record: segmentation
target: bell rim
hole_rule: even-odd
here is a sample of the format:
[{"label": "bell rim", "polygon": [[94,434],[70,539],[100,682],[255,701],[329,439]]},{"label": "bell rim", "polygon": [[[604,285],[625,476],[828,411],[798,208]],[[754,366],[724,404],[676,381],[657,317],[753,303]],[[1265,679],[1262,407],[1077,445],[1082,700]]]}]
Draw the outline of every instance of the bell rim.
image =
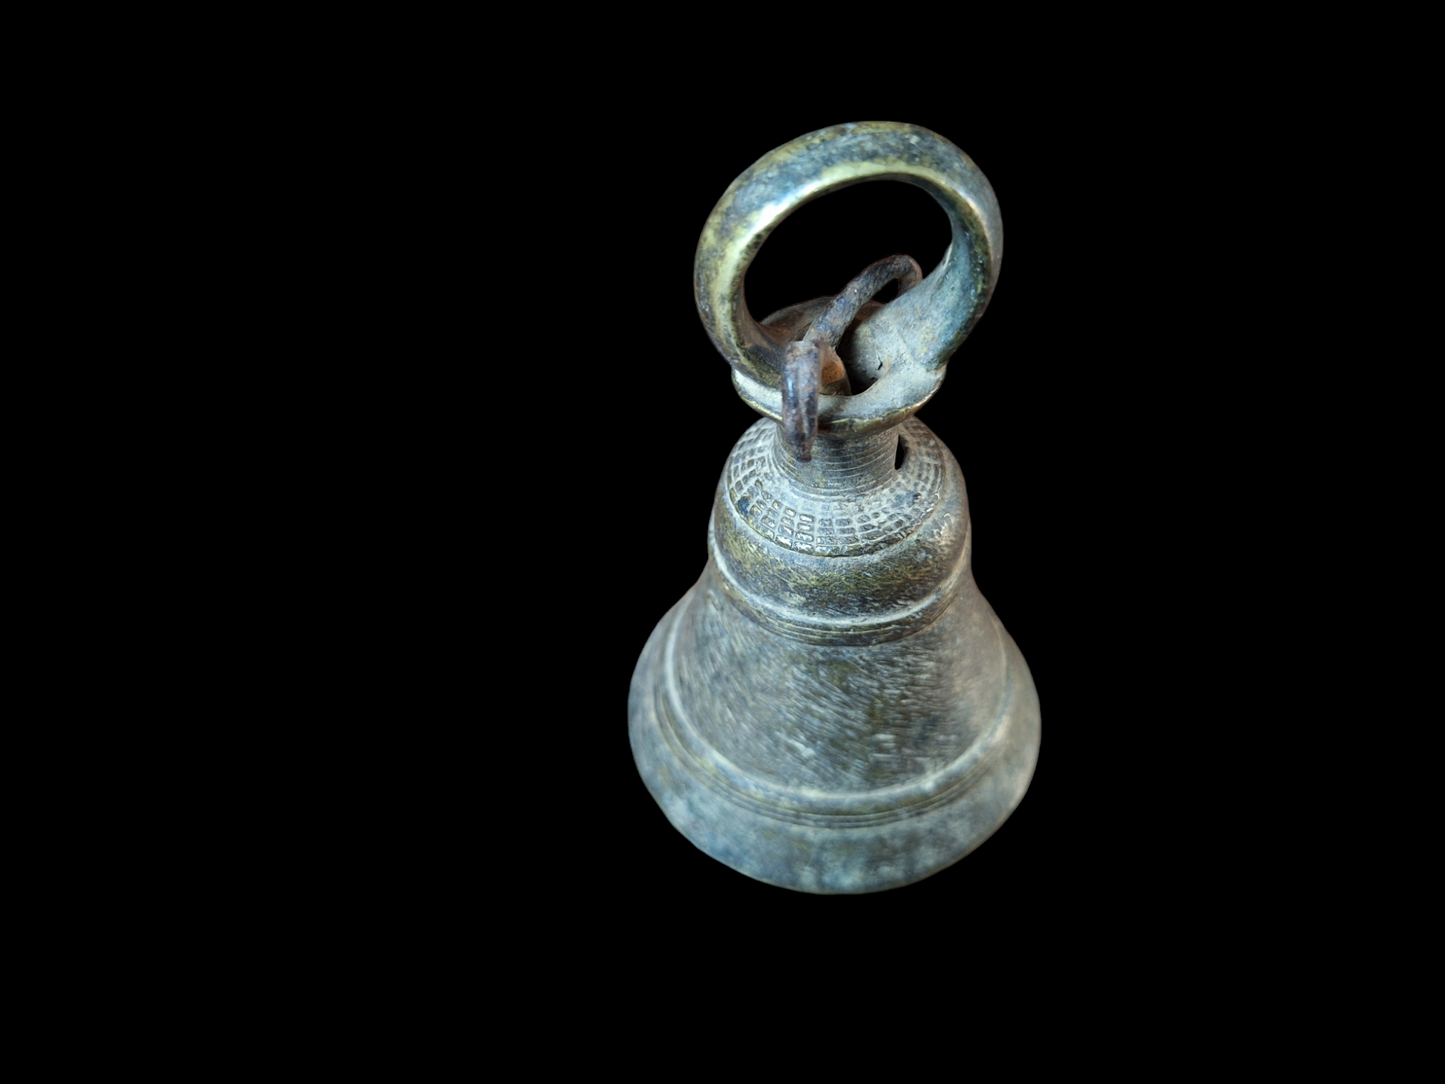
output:
[{"label": "bell rim", "polygon": [[859,894],[890,890],[921,881],[960,861],[996,832],[1024,799],[1036,765],[1041,737],[1041,717],[1036,690],[1022,654],[990,608],[989,612],[1009,658],[1010,697],[995,748],[945,799],[895,816],[871,819],[843,814],[813,814],[804,819],[794,818],[704,781],[667,737],[654,700],[664,675],[664,646],[668,633],[699,588],[694,586],[657,625],[635,668],[629,699],[629,735],[635,763],[647,789],[673,827],[703,853],[745,876],[777,887],[814,894]]}]

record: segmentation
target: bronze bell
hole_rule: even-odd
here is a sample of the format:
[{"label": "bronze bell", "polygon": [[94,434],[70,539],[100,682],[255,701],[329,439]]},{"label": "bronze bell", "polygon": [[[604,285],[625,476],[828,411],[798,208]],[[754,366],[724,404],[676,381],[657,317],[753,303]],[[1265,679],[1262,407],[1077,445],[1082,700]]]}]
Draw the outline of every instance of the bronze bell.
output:
[{"label": "bronze bell", "polygon": [[[708,532],[709,558],[699,580],[657,625],[634,670],[629,699],[630,739],[638,772],[671,823],[706,854],[759,881],[814,893],[861,893],[896,887],[927,877],[963,857],[993,832],[1021,801],[1035,768],[1040,738],[1040,704],[1025,660],[973,581],[970,522],[962,474],[950,451],[913,415],[940,388],[947,362],[984,310],[998,275],[1002,234],[997,200],[986,178],[961,150],[926,128],[894,123],[845,124],[810,133],[763,156],[727,189],[704,225],[695,260],[695,297],[707,333],[731,366],[739,396],[763,416],[735,445],[722,471]],[[864,269],[840,294],[788,306],[758,323],[744,302],[744,275],[772,229],[803,203],[851,184],[878,179],[906,180],[928,192],[948,214],[953,240],[941,263],[925,278],[909,256],[889,256]],[[894,281],[898,296],[882,305],[873,296]]]}]

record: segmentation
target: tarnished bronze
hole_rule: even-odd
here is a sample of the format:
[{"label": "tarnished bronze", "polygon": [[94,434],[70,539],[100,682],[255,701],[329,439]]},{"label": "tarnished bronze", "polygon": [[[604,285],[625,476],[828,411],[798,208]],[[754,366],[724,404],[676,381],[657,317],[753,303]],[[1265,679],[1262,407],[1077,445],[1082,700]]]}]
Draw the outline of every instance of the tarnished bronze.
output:
[{"label": "tarnished bronze", "polygon": [[[1022,798],[1033,772],[1041,733],[1037,694],[1023,657],[973,582],[969,518],[962,474],[949,450],[913,415],[938,389],[948,360],[984,310],[998,274],[1002,234],[996,197],[981,171],[949,141],[915,125],[869,123],[836,126],[804,136],[762,157],[725,192],[704,227],[695,262],[695,298],[708,335],[731,366],[738,393],[765,418],[746,431],[724,466],[709,527],[709,559],[698,582],[659,623],[636,666],[629,701],[631,747],[642,778],[672,824],[705,853],[756,879],[811,893],[858,893],[895,887],[926,877],[965,855],[1000,825]],[[890,256],[863,270],[838,296],[793,305],[757,323],[745,306],[744,274],[771,230],[802,203],[847,185],[874,179],[904,180],[926,189],[949,215],[953,243],[926,279],[909,256]],[[892,280],[900,292],[886,305],[870,299]]]}]

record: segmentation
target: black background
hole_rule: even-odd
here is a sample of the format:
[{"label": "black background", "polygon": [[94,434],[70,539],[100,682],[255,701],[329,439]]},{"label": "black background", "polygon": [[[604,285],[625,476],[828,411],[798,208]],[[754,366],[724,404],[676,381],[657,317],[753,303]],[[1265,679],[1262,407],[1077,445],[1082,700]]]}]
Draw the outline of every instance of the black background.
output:
[{"label": "black background", "polygon": [[[555,115],[498,113],[480,126],[481,191],[455,193],[474,178],[477,147],[469,143],[416,179],[416,220],[404,225],[430,247],[388,275],[388,287],[414,270],[397,368],[382,366],[361,425],[382,488],[360,495],[361,529],[382,525],[375,555],[401,607],[379,643],[415,663],[374,668],[403,675],[395,717],[371,751],[396,787],[376,815],[408,826],[389,835],[419,876],[443,876],[431,898],[482,888],[519,906],[570,910],[576,921],[848,921],[866,914],[903,922],[964,914],[1029,916],[1024,932],[1120,913],[1175,883],[1201,850],[1176,845],[1190,823],[1210,653],[1199,651],[1197,572],[1222,541],[1197,526],[1200,404],[1208,402],[1209,321],[1200,319],[1201,189],[1189,177],[1188,145],[1097,98],[1037,105],[1002,88],[993,103],[924,108],[686,100],[600,94],[595,111],[574,103]],[[1043,737],[1036,775],[1019,809],[967,859],[921,883],[882,894],[821,899],[757,883],[703,855],[670,826],[638,778],[627,739],[627,685],[647,636],[704,569],[708,515],[727,452],[757,416],[740,401],[698,318],[692,293],[694,249],[705,218],[732,180],[769,149],[830,123],[898,119],[931,128],[963,148],[991,181],[1002,209],[1005,254],[993,300],[919,417],[951,448],[964,473],[973,525],[975,579],[1028,660],[1042,703]],[[949,241],[945,214],[920,189],[872,181],[799,209],[767,241],[747,277],[754,315],[836,291],[872,260],[903,251],[931,270]],[[460,238],[451,227],[460,201],[472,225]]]},{"label": "black background", "polygon": [[[1256,845],[1272,864],[1289,843],[1258,809],[1286,771],[1257,754],[1270,734],[1308,729],[1275,655],[1300,622],[1276,589],[1297,554],[1259,544],[1314,453],[1289,431],[1330,343],[1298,344],[1303,323],[1280,297],[1313,259],[1335,280],[1313,302],[1331,312],[1357,306],[1355,258],[1294,248],[1283,231],[1309,187],[1278,166],[1303,154],[1295,122],[1315,111],[1309,86],[1290,84],[1289,103],[1222,91],[1238,69],[1170,71],[1172,42],[1153,48],[1148,66],[1081,48],[1065,68],[1022,57],[979,72],[958,57],[931,61],[933,86],[816,66],[748,74],[699,42],[672,78],[601,48],[586,71],[536,65],[521,82],[474,84],[471,68],[389,77],[377,97],[298,117],[299,150],[278,160],[274,181],[286,228],[254,295],[257,312],[316,310],[304,340],[276,322],[261,350],[276,372],[240,380],[294,409],[295,444],[276,440],[274,419],[258,413],[256,447],[279,449],[276,484],[260,493],[278,561],[302,582],[275,607],[289,665],[319,673],[308,702],[280,697],[282,724],[310,744],[282,758],[317,815],[295,835],[297,858],[356,897],[414,906],[423,924],[449,910],[488,945],[521,927],[485,920],[494,902],[549,931],[694,948],[646,929],[673,922],[719,956],[734,922],[752,919],[776,932],[750,948],[841,953],[837,922],[884,919],[855,927],[865,946],[939,947],[938,930],[1014,946],[1052,931],[1098,941],[1099,920],[1166,922],[1210,894],[1246,902],[1254,888],[1239,851]],[[708,212],[733,179],[767,150],[828,124],[873,119],[916,122],[960,145],[991,180],[1002,210],[1005,255],[993,300],[919,417],[953,450],[967,482],[977,582],[1027,658],[1043,703],[1038,771],[1019,809],[973,855],[921,883],[873,896],[818,898],[758,884],[702,855],[668,824],[637,776],[627,739],[627,683],[649,633],[705,566],[707,518],[726,453],[753,420],[699,324],[692,294],[693,248]],[[944,214],[908,185],[872,182],[800,209],[766,244],[747,279],[755,314],[837,290],[871,260],[904,251],[931,268],[947,240]],[[1306,139],[1308,153],[1348,153],[1359,141],[1328,114],[1330,141]],[[1335,244],[1334,212],[1308,224]],[[1270,441],[1288,449],[1284,463],[1259,452]]]},{"label": "black background", "polygon": [[[1181,531],[1171,484],[1187,419],[1178,411],[1178,377],[1161,372],[1163,338],[1173,337],[1173,366],[1190,365],[1173,331],[1184,224],[1172,210],[1169,155],[1127,125],[1100,125],[1092,113],[1022,117],[1018,111],[867,109],[859,115],[822,105],[678,126],[656,111],[574,128],[586,167],[557,187],[540,241],[552,251],[537,338],[546,361],[519,447],[548,465],[557,518],[542,516],[530,538],[550,585],[527,587],[546,663],[523,678],[528,715],[563,763],[552,771],[569,795],[550,816],[567,848],[550,872],[560,892],[586,884],[658,912],[750,909],[813,917],[966,906],[982,897],[1003,908],[1035,907],[1061,893],[1129,893],[1169,860],[1168,813],[1149,812],[1161,789],[1152,697],[1171,681],[1173,629],[1161,627],[1159,582]],[[756,417],[733,393],[727,365],[704,336],[692,295],[692,257],[703,221],[729,183],[761,154],[798,135],[846,119],[904,119],[933,129],[962,147],[990,179],[1001,204],[1005,241],[1001,277],[987,312],[951,362],[942,390],[918,415],[952,449],[964,472],[975,535],[975,578],[1028,660],[1041,696],[1044,740],[1030,793],[999,831],[964,861],[918,885],[880,895],[821,901],[753,882],[701,854],[667,823],[634,771],[626,735],[627,684],[638,654],[657,621],[696,580],[706,560],[706,527],[718,477],[731,446]],[[754,315],[838,290],[868,262],[899,251],[931,270],[948,243],[947,219],[926,194],[902,183],[872,182],[824,198],[797,211],[770,237],[747,277]]]}]

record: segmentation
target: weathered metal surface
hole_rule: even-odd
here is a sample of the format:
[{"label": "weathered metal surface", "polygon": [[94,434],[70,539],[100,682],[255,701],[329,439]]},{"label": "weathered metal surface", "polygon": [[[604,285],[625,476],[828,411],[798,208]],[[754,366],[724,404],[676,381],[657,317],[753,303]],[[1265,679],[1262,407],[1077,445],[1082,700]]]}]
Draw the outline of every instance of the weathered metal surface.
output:
[{"label": "weathered metal surface", "polygon": [[[997,828],[1022,798],[1036,761],[1041,726],[1037,696],[1025,661],[972,580],[970,524],[962,474],[948,449],[912,414],[939,388],[947,360],[981,314],[998,275],[1002,235],[996,199],[985,178],[960,150],[932,132],[905,124],[840,125],[804,136],[764,156],[727,190],[703,228],[695,265],[698,309],[744,400],[765,416],[735,446],[724,468],[709,527],[709,559],[700,580],[658,624],[634,672],[629,704],[631,746],[642,778],[670,821],[701,850],[745,874],[773,884],[819,893],[869,892],[913,882],[958,860]],[[923,280],[909,257],[890,257],[867,268],[838,296],[793,305],[757,323],[743,301],[743,276],[768,233],[799,204],[844,185],[879,178],[909,180],[930,192],[949,215],[954,241],[941,263]],[[895,278],[901,290],[886,306],[868,299]]]}]

